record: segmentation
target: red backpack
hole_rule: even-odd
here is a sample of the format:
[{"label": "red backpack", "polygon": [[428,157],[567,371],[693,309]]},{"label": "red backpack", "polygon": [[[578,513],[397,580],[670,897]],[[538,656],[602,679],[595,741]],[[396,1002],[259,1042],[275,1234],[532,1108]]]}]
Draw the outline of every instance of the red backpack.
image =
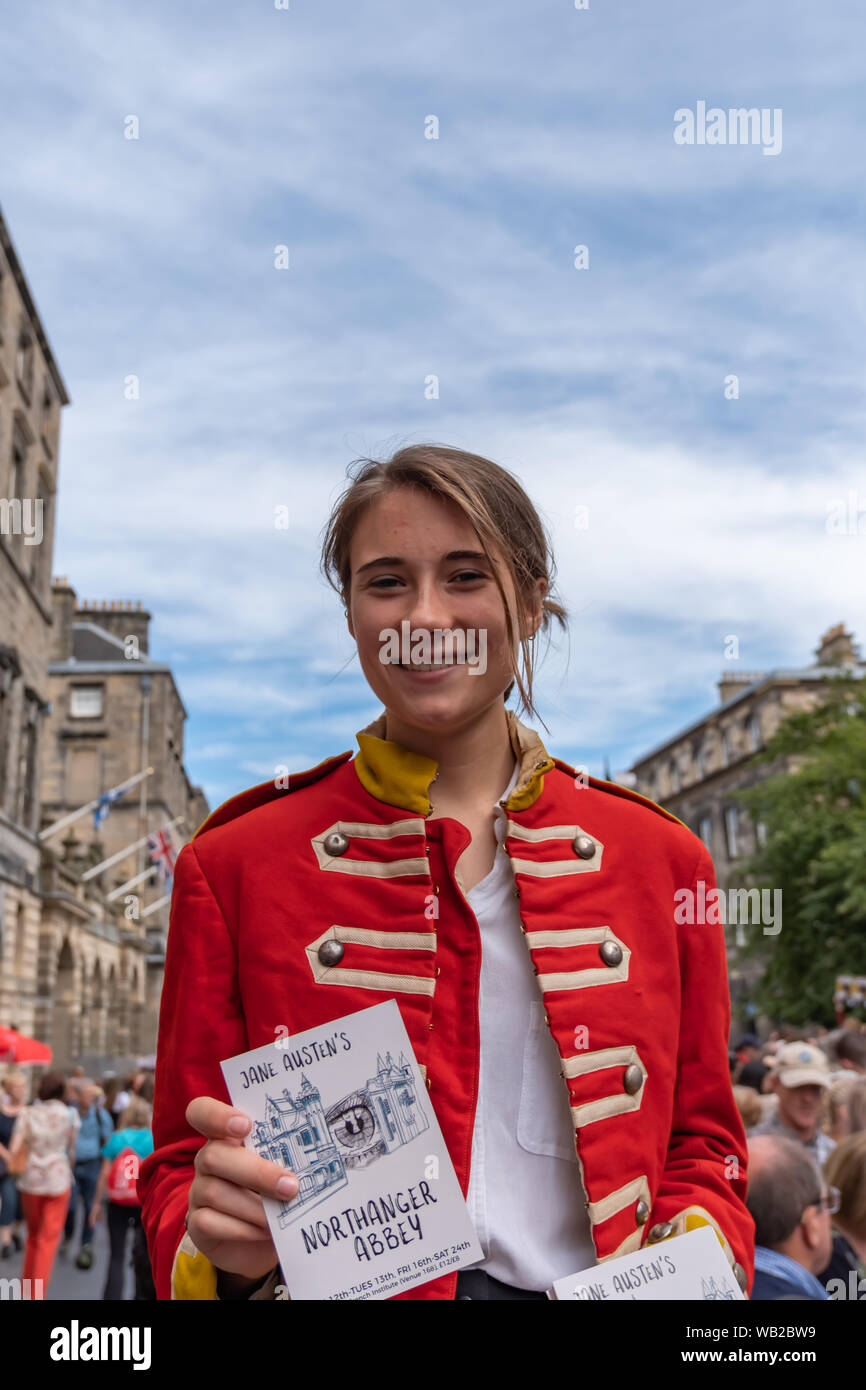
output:
[{"label": "red backpack", "polygon": [[113,1159],[107,1180],[107,1194],[110,1201],[127,1206],[141,1206],[136,1187],[140,1166],[140,1158],[131,1147],[127,1146]]}]

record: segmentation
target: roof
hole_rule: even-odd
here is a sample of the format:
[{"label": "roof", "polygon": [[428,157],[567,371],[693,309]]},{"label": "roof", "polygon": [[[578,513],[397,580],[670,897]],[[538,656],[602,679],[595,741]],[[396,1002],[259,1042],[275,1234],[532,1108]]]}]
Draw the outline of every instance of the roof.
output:
[{"label": "roof", "polygon": [[833,665],[819,665],[798,669],[779,668],[766,673],[759,679],[740,690],[710,711],[669,737],[633,762],[629,771],[633,771],[717,718],[760,690],[776,682],[803,683],[817,681],[840,675],[842,669],[857,679],[866,678],[866,662],[843,668]]},{"label": "roof", "polygon": [[49,370],[62,405],[69,405],[70,397],[49,343],[41,320],[3,215],[0,210],[0,241],[7,261],[32,324],[44,358]]}]

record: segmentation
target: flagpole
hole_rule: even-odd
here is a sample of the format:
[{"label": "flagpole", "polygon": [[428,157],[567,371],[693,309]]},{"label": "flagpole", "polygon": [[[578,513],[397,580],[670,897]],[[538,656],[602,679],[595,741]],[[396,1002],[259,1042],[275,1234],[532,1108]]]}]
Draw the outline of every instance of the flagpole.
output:
[{"label": "flagpole", "polygon": [[[84,872],[81,876],[81,881],[87,881],[108,867],[117,862],[147,843],[149,835],[145,836],[127,846]],[[157,828],[166,830],[184,822],[185,816],[178,816],[166,824]]]},{"label": "flagpole", "polygon": [[152,876],[158,866],[153,864],[138,875],[131,878],[126,882],[106,895],[106,901],[110,902],[114,900],[127,890],[133,887],[142,881]]},{"label": "flagpole", "polygon": [[77,810],[57,820],[39,833],[39,840],[43,841],[61,829],[72,823],[97,807],[104,796],[108,796],[128,790],[153,773],[153,767],[149,767],[83,806]]},{"label": "flagpole", "polygon": [[143,918],[149,915],[161,907],[170,902],[171,895],[169,894],[159,899],[141,911],[140,917]]}]

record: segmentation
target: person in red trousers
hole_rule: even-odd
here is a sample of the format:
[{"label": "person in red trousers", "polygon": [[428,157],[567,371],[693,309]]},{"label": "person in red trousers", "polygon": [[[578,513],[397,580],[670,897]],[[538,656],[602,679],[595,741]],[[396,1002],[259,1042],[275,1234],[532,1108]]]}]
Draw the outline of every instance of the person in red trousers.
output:
[{"label": "person in red trousers", "polygon": [[39,1103],[28,1106],[17,1119],[11,1138],[9,1151],[12,1159],[24,1145],[27,1151],[26,1167],[17,1181],[27,1228],[27,1240],[22,1274],[24,1297],[45,1298],[52,1271],[55,1255],[64,1226],[73,1180],[72,1165],[80,1119],[63,1101],[67,1082],[61,1073],[48,1071],[41,1079],[38,1092]]}]

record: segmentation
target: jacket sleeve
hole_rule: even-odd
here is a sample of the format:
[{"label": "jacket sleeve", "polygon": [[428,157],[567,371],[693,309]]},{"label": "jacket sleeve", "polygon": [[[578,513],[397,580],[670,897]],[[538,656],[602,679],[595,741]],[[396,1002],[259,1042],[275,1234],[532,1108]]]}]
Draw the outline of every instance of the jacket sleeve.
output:
[{"label": "jacket sleeve", "polygon": [[216,1269],[195,1247],[185,1228],[189,1190],[194,1174],[194,1158],[206,1139],[186,1123],[185,1111],[192,1098],[205,1095],[230,1103],[219,1061],[247,1050],[247,1032],[239,993],[235,943],[204,873],[192,842],[182,848],[175,867],[158,1034],[153,1119],[154,1152],[141,1164],[138,1183],[141,1212],[158,1298],[216,1299]]},{"label": "jacket sleeve", "polygon": [[[739,1282],[750,1293],[754,1276],[754,1221],[746,1206],[747,1152],[744,1126],[733,1095],[728,1056],[730,1015],[723,909],[715,908],[715,872],[710,854],[702,846],[690,886],[695,920],[678,925],[681,978],[681,1004],[677,1075],[670,1139],[662,1176],[648,1225],[646,1243],[681,1234],[705,1223],[714,1227],[730,1263],[742,1267]],[[702,898],[698,885],[703,879],[707,920],[699,920]]]}]

